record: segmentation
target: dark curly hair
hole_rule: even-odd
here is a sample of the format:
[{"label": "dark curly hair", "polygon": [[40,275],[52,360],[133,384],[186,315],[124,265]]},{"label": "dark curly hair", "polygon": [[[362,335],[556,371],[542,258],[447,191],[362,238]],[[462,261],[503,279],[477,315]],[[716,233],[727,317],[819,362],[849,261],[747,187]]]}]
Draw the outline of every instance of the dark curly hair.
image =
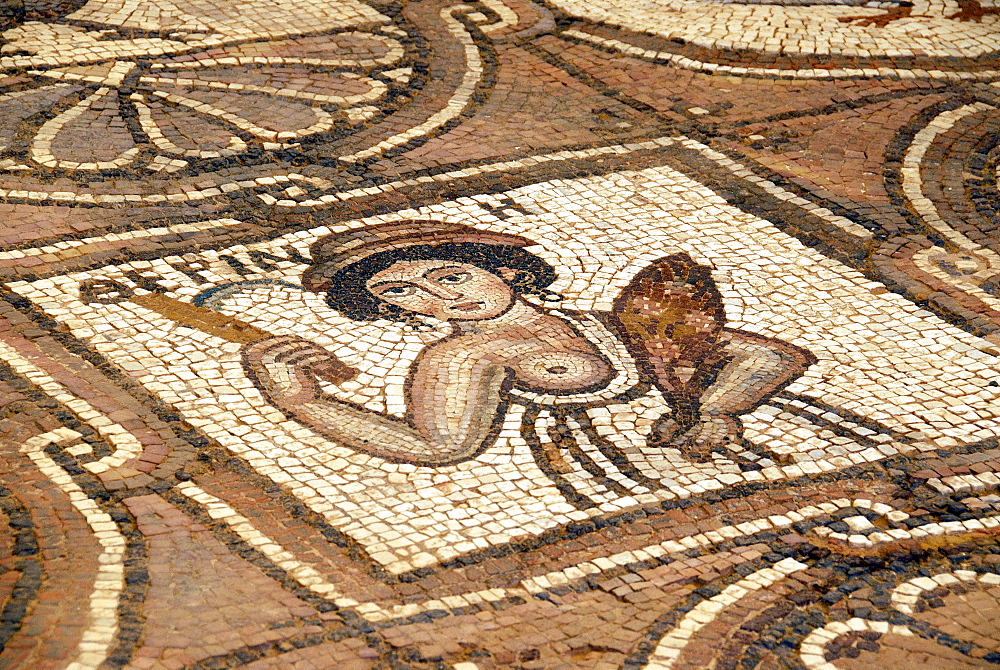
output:
[{"label": "dark curly hair", "polygon": [[513,279],[505,281],[517,295],[537,295],[550,299],[556,295],[545,290],[556,278],[555,269],[537,256],[516,246],[474,243],[443,243],[432,245],[420,245],[387,251],[372,255],[333,274],[326,295],[327,304],[342,315],[353,320],[366,321],[386,319],[411,323],[413,314],[399,307],[385,302],[374,296],[367,288],[366,283],[373,276],[400,261],[421,260],[446,260],[470,264],[497,275],[502,267],[519,271]]}]

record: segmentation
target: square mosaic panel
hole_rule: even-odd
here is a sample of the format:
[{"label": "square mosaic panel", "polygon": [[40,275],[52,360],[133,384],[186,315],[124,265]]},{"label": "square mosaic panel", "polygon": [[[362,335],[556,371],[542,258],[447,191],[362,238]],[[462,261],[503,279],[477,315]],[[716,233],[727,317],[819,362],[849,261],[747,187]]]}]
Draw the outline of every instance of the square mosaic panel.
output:
[{"label": "square mosaic panel", "polygon": [[[226,449],[290,492],[355,541],[391,573],[409,571],[587,518],[655,501],[672,500],[750,482],[788,479],[995,437],[1000,433],[1000,390],[989,384],[997,364],[996,352],[984,341],[959,330],[757,218],[731,206],[699,184],[666,167],[581,179],[548,181],[497,195],[471,197],[385,216],[293,233],[264,242],[117,265],[11,286]],[[428,242],[434,221],[527,239],[524,249],[556,271],[547,296],[524,294],[524,303],[567,324],[610,362],[612,370],[596,391],[544,393],[516,383],[504,389],[494,429],[475,450],[443,464],[351,447],[352,434],[338,432],[337,422],[358,421],[392,449],[393,428],[415,426],[414,411],[455,411],[446,394],[468,392],[459,384],[436,383],[415,371],[430,349],[449,339],[460,325],[431,317],[413,325],[374,315],[370,321],[350,320],[328,305],[323,293],[303,288],[303,273],[317,266],[318,242],[375,226],[392,231],[415,221]],[[607,315],[625,310],[619,298],[643,271],[678,253],[709,271],[722,298],[726,328],[756,337],[744,345],[753,361],[777,356],[766,344],[770,339],[806,350],[814,359],[777,393],[749,399],[741,442],[703,459],[649,437],[659,419],[677,410],[663,389],[641,383],[645,366],[609,325]],[[353,414],[303,414],[264,387],[243,353],[251,346],[229,332],[242,327],[269,336],[300,338],[358,372],[350,381],[320,380],[323,402],[352,409]],[[518,211],[500,221],[483,206],[514,202]],[[717,395],[747,393],[737,384],[708,386]],[[560,429],[573,448],[552,444]],[[766,374],[752,364],[739,374]]]}]

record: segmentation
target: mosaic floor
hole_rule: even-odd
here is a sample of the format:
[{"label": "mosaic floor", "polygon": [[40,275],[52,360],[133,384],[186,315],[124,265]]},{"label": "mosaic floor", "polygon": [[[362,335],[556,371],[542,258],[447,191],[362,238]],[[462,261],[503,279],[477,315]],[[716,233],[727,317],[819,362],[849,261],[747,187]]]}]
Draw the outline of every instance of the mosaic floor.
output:
[{"label": "mosaic floor", "polygon": [[1000,3],[978,0],[0,0],[0,670],[700,670],[819,670],[1000,668]]}]

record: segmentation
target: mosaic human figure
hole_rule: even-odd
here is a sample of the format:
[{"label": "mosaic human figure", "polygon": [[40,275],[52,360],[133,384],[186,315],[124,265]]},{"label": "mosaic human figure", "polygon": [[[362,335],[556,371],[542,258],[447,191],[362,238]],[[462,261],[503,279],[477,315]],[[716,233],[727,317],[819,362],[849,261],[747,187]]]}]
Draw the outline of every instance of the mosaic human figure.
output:
[{"label": "mosaic human figure", "polygon": [[[675,448],[694,461],[710,461],[716,451],[740,463],[735,453],[744,450],[739,417],[800,375],[814,359],[804,350],[781,341],[726,327],[722,300],[709,269],[682,252],[666,256],[645,267],[618,296],[610,313],[557,310],[540,305],[557,275],[550,265],[524,248],[534,243],[520,236],[483,231],[462,225],[408,220],[330,235],[315,242],[310,251],[315,263],[302,276],[305,289],[327,295],[328,304],[346,317],[361,321],[388,319],[413,323],[427,317],[449,322],[451,334],[425,348],[411,366],[406,386],[406,416],[402,419],[335,398],[323,390],[319,381],[344,382],[355,372],[320,346],[294,335],[275,336],[243,346],[245,368],[268,400],[293,419],[336,442],[390,461],[435,467],[471,459],[493,443],[511,403],[525,407],[522,431],[541,466],[557,483],[568,470],[566,457],[586,460],[578,447],[582,439],[596,445],[635,481],[656,485],[628,465],[628,458],[589,428],[588,408],[630,401],[656,387],[673,409],[656,421],[647,441],[652,448]],[[536,421],[543,410],[551,418],[544,428]],[[594,462],[582,463],[591,472]]]}]

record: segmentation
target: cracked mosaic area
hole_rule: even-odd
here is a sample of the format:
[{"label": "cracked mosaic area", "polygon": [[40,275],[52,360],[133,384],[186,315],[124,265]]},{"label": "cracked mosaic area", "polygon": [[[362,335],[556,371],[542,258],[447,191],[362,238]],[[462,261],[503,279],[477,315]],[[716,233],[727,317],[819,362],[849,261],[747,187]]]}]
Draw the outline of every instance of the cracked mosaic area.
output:
[{"label": "cracked mosaic area", "polygon": [[1000,14],[992,2],[436,0],[185,1],[0,0],[0,638],[0,668],[52,670],[563,670],[985,668],[1000,666],[1000,254],[997,183],[1000,128]]}]

